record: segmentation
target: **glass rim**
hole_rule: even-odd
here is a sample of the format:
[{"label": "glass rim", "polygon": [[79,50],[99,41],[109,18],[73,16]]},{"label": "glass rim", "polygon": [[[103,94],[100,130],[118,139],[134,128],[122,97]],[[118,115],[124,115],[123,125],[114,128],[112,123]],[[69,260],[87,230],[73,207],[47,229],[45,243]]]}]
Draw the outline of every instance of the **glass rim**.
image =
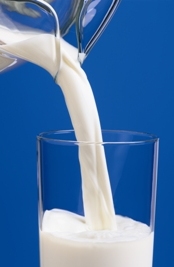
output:
[{"label": "glass rim", "polygon": [[61,138],[60,139],[51,137],[48,136],[51,134],[68,134],[76,132],[72,129],[68,130],[54,130],[43,132],[37,135],[37,140],[39,141],[43,140],[49,142],[66,143],[80,145],[80,144],[91,145],[103,145],[107,144],[124,145],[138,145],[158,142],[160,138],[153,134],[145,132],[134,131],[130,130],[110,130],[102,129],[102,133],[125,133],[133,135],[141,136],[143,137],[144,135],[144,139],[140,140],[126,141],[111,141],[95,142],[87,141],[69,140]]}]

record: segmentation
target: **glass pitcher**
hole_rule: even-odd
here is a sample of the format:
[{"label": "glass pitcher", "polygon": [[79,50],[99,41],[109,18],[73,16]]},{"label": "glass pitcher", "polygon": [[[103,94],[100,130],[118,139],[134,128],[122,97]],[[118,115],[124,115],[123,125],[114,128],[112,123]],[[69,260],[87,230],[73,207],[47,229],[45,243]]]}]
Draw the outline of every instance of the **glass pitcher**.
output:
[{"label": "glass pitcher", "polygon": [[[20,0],[16,1],[12,0],[0,0],[0,72],[12,66],[19,64],[22,60],[15,55],[15,56],[2,50],[2,45],[13,42],[13,34],[17,35],[18,33],[31,31],[36,34],[42,32],[54,34],[56,37],[68,35],[69,33],[76,32],[76,36],[78,51],[78,59],[80,63],[82,63],[106,27],[118,5],[121,0],[67,0],[69,1],[61,0],[25,0],[27,1]],[[6,34],[4,34],[4,29],[8,30],[12,34],[10,39],[8,39]]]}]

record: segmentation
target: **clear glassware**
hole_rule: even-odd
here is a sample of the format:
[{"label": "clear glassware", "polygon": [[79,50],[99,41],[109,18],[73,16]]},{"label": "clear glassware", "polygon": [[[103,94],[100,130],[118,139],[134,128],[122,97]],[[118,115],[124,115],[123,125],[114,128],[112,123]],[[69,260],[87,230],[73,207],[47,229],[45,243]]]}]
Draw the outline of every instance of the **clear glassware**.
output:
[{"label": "clear glassware", "polygon": [[[68,267],[72,266],[81,267],[91,266],[102,267],[112,267],[116,266],[123,267],[152,267],[153,249],[153,243],[155,220],[155,213],[158,161],[158,155],[159,139],[154,135],[143,133],[127,131],[102,131],[103,137],[103,143],[98,144],[85,142],[79,142],[75,139],[74,130],[70,131],[58,131],[41,133],[37,138],[39,204],[40,257],[42,267]],[[114,233],[105,231],[79,230],[78,234],[72,232],[68,225],[68,218],[65,228],[66,220],[61,222],[61,218],[54,217],[55,225],[48,216],[46,226],[45,223],[45,214],[54,209],[63,210],[74,213],[78,216],[84,216],[84,212],[81,171],[79,160],[79,150],[90,147],[94,148],[99,147],[104,148],[112,193],[115,211],[120,217],[116,217],[117,227]],[[119,218],[131,220],[133,224],[124,226],[122,233]],[[137,222],[140,223],[136,231],[138,234],[137,239],[133,237],[131,230]],[[140,230],[148,228],[148,234],[144,237]],[[107,240],[108,236],[113,238],[110,244]],[[101,241],[99,237],[100,233],[104,237]],[[84,217],[80,217],[83,222],[85,223]],[[114,241],[114,234],[118,239]],[[122,235],[121,240],[117,237]],[[87,237],[84,231],[88,232]]]},{"label": "clear glassware", "polygon": [[36,0],[19,1],[7,0],[0,0],[0,71],[2,71],[21,62],[21,59],[5,52],[1,51],[1,45],[5,43],[2,30],[4,27],[10,31],[14,32],[23,31],[34,31],[38,33],[42,31],[52,33],[56,35],[60,32],[60,35],[63,36],[67,34],[72,26],[75,25],[77,38],[77,44],[79,51],[79,61],[82,63],[105,28],[110,20],[120,0],[69,0],[54,0],[50,1]]}]

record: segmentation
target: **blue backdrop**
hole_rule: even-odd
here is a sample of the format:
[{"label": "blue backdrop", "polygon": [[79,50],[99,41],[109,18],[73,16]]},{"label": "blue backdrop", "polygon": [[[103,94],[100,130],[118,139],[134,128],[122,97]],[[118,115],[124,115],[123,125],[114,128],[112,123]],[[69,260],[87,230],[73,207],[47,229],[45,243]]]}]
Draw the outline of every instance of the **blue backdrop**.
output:
[{"label": "blue backdrop", "polygon": [[[93,87],[103,129],[122,129],[151,132],[160,136],[160,150],[157,203],[155,244],[154,267],[174,266],[173,242],[174,238],[174,213],[173,209],[174,197],[174,126],[173,122],[174,110],[174,5],[174,0],[143,0],[122,0],[120,7],[107,29],[86,60],[83,66]],[[71,125],[61,91],[54,83],[52,77],[42,69],[27,62],[18,68],[0,75],[0,217],[0,266],[5,267],[15,266],[20,267],[38,267],[38,241],[37,216],[36,150],[36,135],[40,132],[47,130],[62,129],[70,129]]]}]

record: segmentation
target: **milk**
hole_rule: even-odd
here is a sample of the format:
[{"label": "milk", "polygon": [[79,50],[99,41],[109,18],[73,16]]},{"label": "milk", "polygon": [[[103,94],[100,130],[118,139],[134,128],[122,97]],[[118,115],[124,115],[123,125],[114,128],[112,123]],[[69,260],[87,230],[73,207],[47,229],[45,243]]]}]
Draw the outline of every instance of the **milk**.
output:
[{"label": "milk", "polygon": [[115,219],[117,223],[117,231],[105,230],[93,231],[89,229],[84,217],[66,211],[53,209],[55,210],[46,211],[43,220],[42,231],[40,231],[41,261],[41,266],[44,267],[68,267],[72,266],[79,267],[87,267],[91,266],[100,267],[152,267],[152,262],[153,240],[154,236],[149,227],[143,223],[137,222],[132,219],[116,215]]},{"label": "milk", "polygon": [[[115,213],[104,152],[102,144],[102,139],[100,123],[93,94],[89,83],[85,74],[77,60],[77,50],[64,41],[56,38],[52,34],[12,32],[1,26],[0,31],[1,42],[0,49],[0,56],[4,58],[4,51],[21,58],[27,60],[40,66],[47,70],[61,87],[76,135],[78,141],[83,141],[91,143],[96,143],[99,145],[79,146],[79,156],[82,180],[83,202],[84,206],[85,218],[80,217],[73,215],[63,216],[63,225],[69,225],[73,224],[80,233],[74,232],[74,228],[70,230],[64,229],[60,232],[60,224],[55,225],[51,215],[51,228],[47,225],[48,212],[45,213],[43,220],[43,226],[40,230],[41,264],[42,267],[68,267],[72,266],[77,267],[83,266],[108,267],[152,267],[153,235],[150,231],[149,227],[134,221],[135,229],[132,226],[132,222],[129,218],[115,217]],[[133,238],[130,240],[128,234],[122,241],[117,235],[123,227],[125,234],[127,228],[131,228]],[[56,220],[60,221],[60,214],[56,215]],[[140,229],[138,235],[136,229]],[[5,65],[5,61],[3,61],[3,68]],[[126,224],[126,228],[122,226]]]},{"label": "milk", "polygon": [[[11,43],[10,34],[11,36],[11,31],[3,27],[0,32],[0,36],[4,36],[2,40],[5,43],[10,43],[7,45],[1,45],[2,50],[39,65],[49,71],[61,88],[65,98],[66,103],[76,135],[78,141],[85,141],[93,143],[102,143],[102,137],[100,123],[98,114],[93,94],[88,80],[77,59],[78,53],[77,49],[62,40],[61,41],[50,34],[40,34],[36,35],[18,32],[12,36],[16,42]],[[99,230],[100,229],[115,229],[116,226],[114,218],[115,214],[111,191],[106,163],[103,146],[99,145],[95,146],[79,146],[79,156],[82,178],[82,186],[84,209],[86,220],[91,229]]]}]

